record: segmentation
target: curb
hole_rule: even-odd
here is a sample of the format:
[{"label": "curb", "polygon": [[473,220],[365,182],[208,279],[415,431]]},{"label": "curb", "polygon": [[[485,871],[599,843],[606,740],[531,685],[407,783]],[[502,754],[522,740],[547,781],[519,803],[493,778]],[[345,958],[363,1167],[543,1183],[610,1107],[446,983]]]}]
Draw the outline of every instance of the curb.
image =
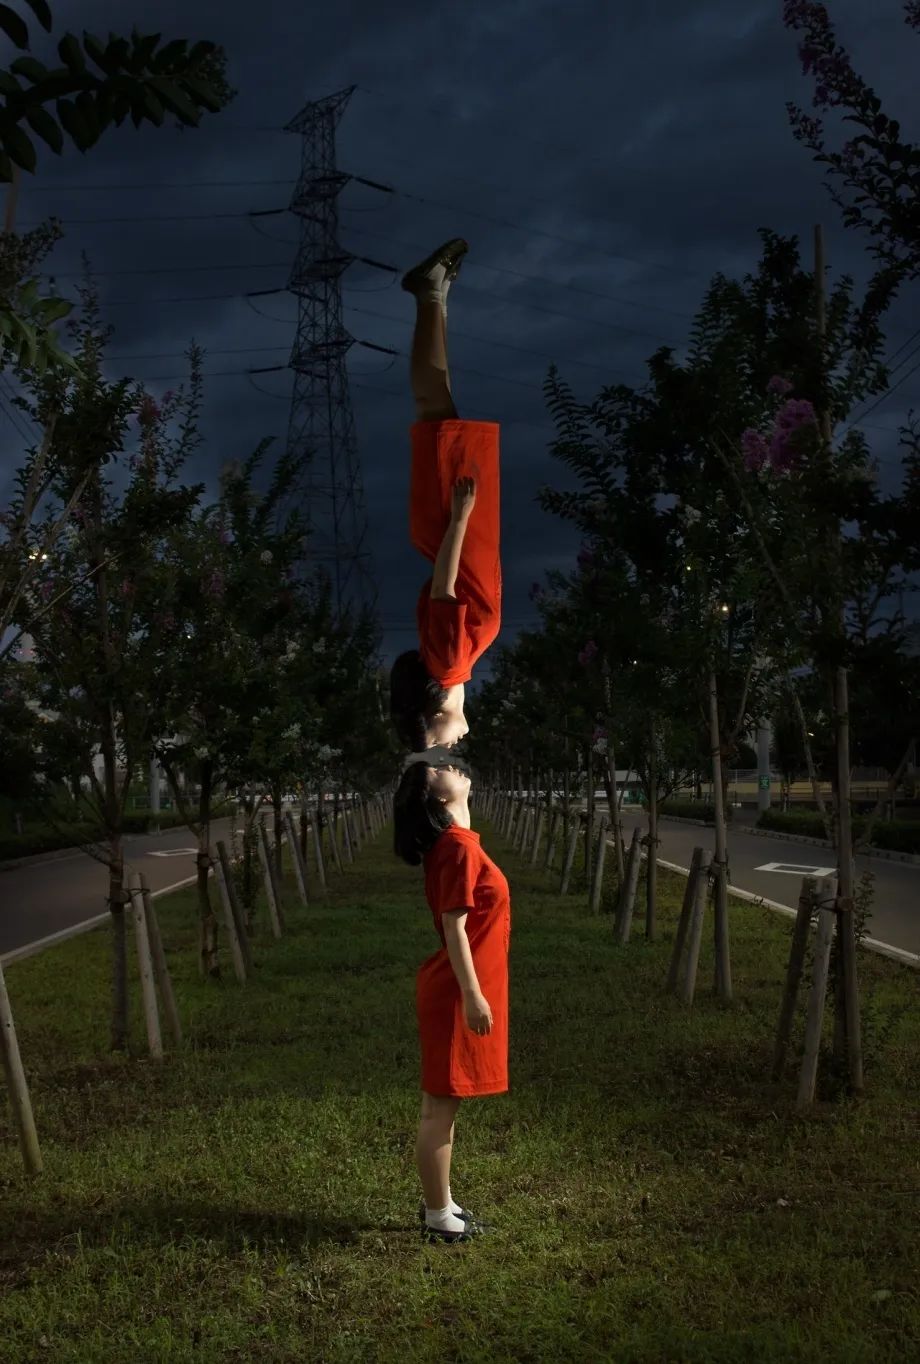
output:
[{"label": "curb", "polygon": [[[868,937],[862,939],[860,946],[915,969],[920,968],[920,954],[915,954]],[[759,906],[763,906],[780,913],[792,919],[796,918],[797,911],[790,907],[751,892],[749,892],[729,885],[728,892],[730,898],[739,898]],[[689,877],[689,869],[658,858],[656,864]],[[646,852],[641,850],[641,857],[646,858]]]},{"label": "curb", "polygon": [[[751,826],[729,824],[727,831],[729,839],[733,831],[752,834],[757,836],[802,843],[814,846],[819,846],[833,850],[832,844],[827,839],[819,839],[808,836],[758,828]],[[920,855],[870,847],[858,851],[857,856],[861,856],[901,862],[910,865],[920,866]],[[706,821],[670,815],[660,815],[660,820],[713,829],[715,827]]]}]

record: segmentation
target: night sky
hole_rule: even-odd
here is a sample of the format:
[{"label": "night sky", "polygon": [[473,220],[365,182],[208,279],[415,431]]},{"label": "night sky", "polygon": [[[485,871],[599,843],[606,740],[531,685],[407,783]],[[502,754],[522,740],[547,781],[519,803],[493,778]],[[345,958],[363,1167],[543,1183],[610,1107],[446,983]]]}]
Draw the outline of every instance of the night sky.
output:
[{"label": "night sky", "polygon": [[[449,301],[451,374],[459,415],[502,423],[505,642],[535,617],[527,589],[548,567],[569,567],[577,547],[572,529],[541,511],[534,498],[540,484],[567,478],[547,453],[553,430],[544,408],[541,383],[552,360],[580,398],[589,399],[607,382],[643,380],[645,359],[662,343],[680,348],[712,272],[742,273],[757,263],[760,226],[798,235],[809,253],[813,223],[824,222],[831,269],[865,280],[872,266],[863,236],[843,229],[818,167],[788,129],[785,100],[810,104],[811,86],[800,74],[796,37],[781,26],[782,0],[611,4],[529,0],[462,6],[431,3],[309,5],[106,0],[58,1],[54,42],[69,28],[128,34],[131,29],[224,44],[238,96],[222,115],[204,117],[200,129],[123,129],[110,132],[84,157],[69,147],[59,159],[39,143],[39,173],[24,177],[16,226],[23,229],[54,212],[67,232],[48,263],[64,293],[74,288],[85,250],[97,274],[106,317],[116,327],[109,375],[133,374],[158,393],[178,386],[191,337],[208,349],[204,447],[186,476],[215,488],[221,462],[247,455],[264,435],[284,449],[292,380],[290,371],[247,378],[246,368],[288,363],[297,303],[284,289],[296,248],[299,222],[289,213],[250,222],[249,211],[287,207],[299,171],[300,138],[280,130],[308,102],[358,84],[338,132],[339,168],[393,186],[392,195],[351,184],[340,199],[343,247],[396,267],[396,275],[355,264],[344,277],[345,324],[355,338],[404,351],[396,360],[355,345],[349,354],[353,404],[380,596],[384,659],[414,643],[414,601],[427,569],[407,541],[408,426],[414,416],[407,376],[414,301],[398,287],[401,272],[451,235],[465,235],[471,247]],[[831,0],[831,14],[860,71],[909,131],[916,106],[917,39],[904,28],[899,0]],[[897,424],[920,395],[920,372],[870,414],[867,430],[888,487],[897,475]],[[24,445],[9,415],[9,375],[1,409],[3,497]],[[890,316],[890,350],[908,338],[917,308],[905,296]],[[54,64],[54,46],[36,27],[35,55]],[[246,291],[282,289],[251,307]]]}]

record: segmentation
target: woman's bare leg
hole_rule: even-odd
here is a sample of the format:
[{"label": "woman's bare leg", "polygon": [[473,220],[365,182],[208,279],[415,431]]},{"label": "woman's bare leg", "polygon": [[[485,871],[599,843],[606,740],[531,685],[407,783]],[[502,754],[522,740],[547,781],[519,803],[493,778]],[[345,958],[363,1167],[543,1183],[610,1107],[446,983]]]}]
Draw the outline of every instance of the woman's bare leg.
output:
[{"label": "woman's bare leg", "polygon": [[457,412],[452,400],[447,358],[446,322],[442,305],[439,301],[418,301],[410,362],[410,380],[416,405],[416,420],[423,421],[456,418]]},{"label": "woman's bare leg", "polygon": [[416,1144],[416,1159],[427,1209],[447,1208],[454,1125],[454,1119],[462,1099],[448,1096],[434,1096],[423,1091],[421,1114]]}]

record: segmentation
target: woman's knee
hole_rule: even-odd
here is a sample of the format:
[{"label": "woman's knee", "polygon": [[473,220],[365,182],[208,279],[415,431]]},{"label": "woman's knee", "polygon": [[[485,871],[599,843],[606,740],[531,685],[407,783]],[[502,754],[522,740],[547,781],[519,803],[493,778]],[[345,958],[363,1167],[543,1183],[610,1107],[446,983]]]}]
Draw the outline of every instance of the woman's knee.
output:
[{"label": "woman's knee", "polygon": [[454,1096],[439,1096],[423,1091],[422,1095],[421,1118],[444,1122],[449,1129],[452,1123],[461,1102],[461,1098]]}]

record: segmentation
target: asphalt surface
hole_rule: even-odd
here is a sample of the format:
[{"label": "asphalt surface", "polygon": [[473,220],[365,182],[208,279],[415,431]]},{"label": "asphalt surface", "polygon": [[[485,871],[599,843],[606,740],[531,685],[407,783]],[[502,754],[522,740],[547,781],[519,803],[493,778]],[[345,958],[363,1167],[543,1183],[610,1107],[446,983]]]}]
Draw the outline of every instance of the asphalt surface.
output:
[{"label": "asphalt surface", "polygon": [[[108,867],[79,850],[35,861],[0,872],[0,957],[107,912]],[[155,835],[128,836],[124,841],[126,873],[143,872],[152,891],[163,890],[195,875],[196,840],[187,828],[177,827]],[[231,819],[216,820],[211,829],[212,851],[217,840],[229,838]]]},{"label": "asphalt surface", "polygon": [[[770,837],[735,829],[729,832],[728,850],[731,885],[795,910],[803,876],[810,874],[833,874],[835,859],[832,849],[787,839]],[[914,955],[920,954],[920,865],[874,857],[856,856],[857,878],[867,869],[874,873],[874,893],[872,915],[866,929],[868,937]],[[695,846],[715,852],[714,828],[663,819],[659,822],[659,859],[688,868]],[[628,846],[634,827],[647,828],[646,815],[628,810],[622,812],[624,839]],[[770,865],[788,868],[782,871],[764,869]]]},{"label": "asphalt surface", "polygon": [[[0,872],[0,958],[106,913],[107,868],[78,850]],[[824,847],[733,830],[729,840],[731,885],[794,909],[803,875],[833,870],[833,853]],[[867,931],[869,937],[913,955],[920,954],[920,865],[859,856],[856,870],[872,869],[875,877],[873,914]],[[195,842],[187,829],[178,828],[156,835],[130,837],[125,840],[126,870],[143,872],[152,891],[165,890],[195,875]],[[696,845],[714,850],[714,832],[711,828],[661,820],[659,858],[687,868]],[[645,829],[645,815],[626,809],[622,817],[627,844],[635,826]],[[229,837],[230,819],[212,825],[212,848],[217,839]],[[771,864],[793,869],[784,871],[764,869]]]}]

